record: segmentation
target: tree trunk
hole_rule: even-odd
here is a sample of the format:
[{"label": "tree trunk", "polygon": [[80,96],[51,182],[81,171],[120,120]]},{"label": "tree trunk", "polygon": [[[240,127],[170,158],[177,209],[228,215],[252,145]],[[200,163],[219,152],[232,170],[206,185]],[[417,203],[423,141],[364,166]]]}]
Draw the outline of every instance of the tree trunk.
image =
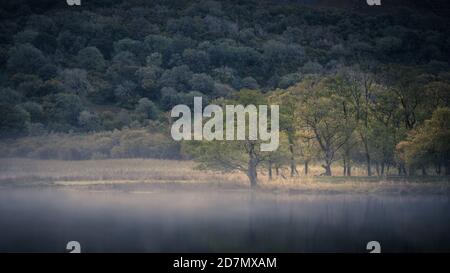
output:
[{"label": "tree trunk", "polygon": [[291,163],[290,167],[291,171],[290,176],[293,177],[297,175],[298,175],[298,170],[297,172],[295,160],[294,158],[291,158]]},{"label": "tree trunk", "polygon": [[273,176],[272,175],[272,161],[269,161],[268,169],[269,179],[270,180],[272,180]]},{"label": "tree trunk", "polygon": [[406,177],[407,173],[405,164],[402,163],[401,165],[401,169],[404,176],[405,175]]},{"label": "tree trunk", "polygon": [[247,175],[250,181],[250,185],[252,188],[256,186],[257,184],[257,180],[256,165],[250,162],[251,161],[250,159],[249,164],[248,168],[249,167]]},{"label": "tree trunk", "polygon": [[427,171],[425,167],[422,167],[422,175],[425,176],[427,175]]},{"label": "tree trunk", "polygon": [[296,168],[296,165],[294,153],[294,142],[293,137],[290,132],[288,136],[289,145],[290,157],[290,164],[291,174],[290,172],[291,177],[294,177],[296,175],[298,175],[298,172]]},{"label": "tree trunk", "polygon": [[[367,137],[361,132],[360,134],[364,145],[364,151],[366,159],[367,169],[367,176],[371,176],[372,175],[371,168],[371,159],[369,150],[368,141]],[[367,127],[367,120],[366,122],[366,129]]]},{"label": "tree trunk", "polygon": [[345,151],[344,160],[344,176],[351,176],[351,160],[350,151],[351,147],[349,146],[348,146]]},{"label": "tree trunk", "polygon": [[403,163],[399,163],[398,167],[399,175],[407,175],[406,168],[404,164]]},{"label": "tree trunk", "polygon": [[345,156],[343,159],[343,176],[346,176],[347,174],[347,166]]},{"label": "tree trunk", "polygon": [[331,165],[331,163],[330,162],[326,162],[324,166],[323,164],[322,166],[325,170],[325,171],[324,175],[327,176],[332,176]]},{"label": "tree trunk", "polygon": [[437,163],[436,166],[436,173],[439,177],[440,176],[442,172],[441,169],[441,163]]},{"label": "tree trunk", "polygon": [[308,175],[309,162],[307,159],[304,163],[304,174],[307,175]]},{"label": "tree trunk", "polygon": [[370,153],[369,155],[368,151],[366,151],[366,156],[367,172],[367,176],[372,176],[371,167],[371,162]]},{"label": "tree trunk", "polygon": [[257,169],[258,159],[255,153],[255,146],[253,143],[249,143],[248,149],[247,151],[249,158],[248,162],[247,175],[250,181],[250,186],[253,188],[257,186],[257,181],[258,183],[257,176]]}]

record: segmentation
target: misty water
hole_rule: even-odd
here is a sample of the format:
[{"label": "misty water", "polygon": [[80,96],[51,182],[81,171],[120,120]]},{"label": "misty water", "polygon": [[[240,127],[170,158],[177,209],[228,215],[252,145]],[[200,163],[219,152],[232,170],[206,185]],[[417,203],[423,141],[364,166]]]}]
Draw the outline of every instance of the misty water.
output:
[{"label": "misty water", "polygon": [[83,252],[279,252],[367,252],[366,245],[370,241],[379,241],[383,252],[397,252],[450,251],[450,202],[448,197],[430,196],[333,195],[318,195],[255,193],[246,190],[220,191],[159,191],[151,192],[92,191],[63,188],[2,188],[0,192],[0,252],[67,252],[66,245],[69,241],[79,241]]}]

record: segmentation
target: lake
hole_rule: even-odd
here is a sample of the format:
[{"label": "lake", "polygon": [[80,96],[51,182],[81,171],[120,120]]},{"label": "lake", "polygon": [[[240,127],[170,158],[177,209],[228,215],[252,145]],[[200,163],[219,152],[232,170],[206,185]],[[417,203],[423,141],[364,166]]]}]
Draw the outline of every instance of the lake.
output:
[{"label": "lake", "polygon": [[67,252],[66,245],[68,241],[79,241],[83,252],[368,252],[365,245],[370,241],[380,241],[382,252],[433,252],[450,251],[450,202],[447,196],[429,196],[320,194],[257,193],[245,190],[171,191],[141,191],[127,192],[115,190],[97,191],[74,189],[69,187],[45,188],[0,188],[0,252]]}]

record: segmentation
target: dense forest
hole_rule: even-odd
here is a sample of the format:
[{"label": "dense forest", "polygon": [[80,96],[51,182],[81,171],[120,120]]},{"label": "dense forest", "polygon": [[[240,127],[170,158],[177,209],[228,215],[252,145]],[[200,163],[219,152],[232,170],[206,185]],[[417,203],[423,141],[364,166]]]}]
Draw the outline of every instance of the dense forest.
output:
[{"label": "dense forest", "polygon": [[[369,176],[375,173],[383,175],[391,168],[397,169],[399,174],[413,174],[419,169],[425,174],[450,174],[450,21],[444,9],[436,10],[403,5],[373,10],[362,1],[356,6],[327,5],[325,1],[214,1],[168,0],[161,1],[127,0],[82,1],[82,6],[69,6],[63,1],[3,1],[0,11],[0,118],[1,156],[20,156],[42,158],[77,159],[120,157],[196,158],[209,168],[249,170],[249,156],[255,168],[277,168],[288,165],[292,176],[299,175],[296,165],[303,164],[306,173],[310,162],[320,162],[326,175],[332,175],[330,166],[335,162],[342,165],[344,175],[350,175],[354,164],[365,165]],[[280,104],[282,141],[278,152],[259,155],[246,143],[208,143],[200,145],[186,145],[171,141],[167,135],[171,121],[167,112],[175,105],[181,103],[192,104],[194,96],[202,96],[204,102],[233,100],[245,103],[263,102]]]}]

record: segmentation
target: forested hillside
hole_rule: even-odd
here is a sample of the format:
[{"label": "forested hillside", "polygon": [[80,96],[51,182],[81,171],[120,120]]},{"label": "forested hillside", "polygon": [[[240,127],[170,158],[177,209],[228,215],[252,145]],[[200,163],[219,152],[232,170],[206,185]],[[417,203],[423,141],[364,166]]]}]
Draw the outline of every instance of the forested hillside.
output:
[{"label": "forested hillside", "polygon": [[[295,108],[299,117],[308,117],[312,120],[290,120],[284,129],[292,146],[296,141],[328,139],[330,143],[301,144],[314,146],[314,156],[305,156],[306,149],[288,152],[287,162],[324,159],[326,171],[333,160],[342,159],[347,169],[351,161],[370,162],[370,154],[379,163],[394,165],[412,156],[412,150],[398,152],[413,142],[413,134],[422,126],[447,126],[429,122],[437,108],[441,110],[432,117],[447,120],[450,99],[450,30],[444,7],[437,11],[417,3],[370,10],[365,2],[340,6],[334,1],[194,1],[187,0],[143,1],[108,0],[82,1],[82,6],[69,6],[63,1],[3,1],[0,13],[0,136],[8,141],[19,136],[41,136],[50,133],[85,133],[147,127],[155,134],[167,130],[167,111],[179,103],[191,104],[194,96],[203,96],[204,101],[231,97],[241,90],[253,90],[271,101],[286,103],[285,96],[293,96],[295,102],[334,110],[326,113],[314,113],[314,109]],[[318,114],[348,131],[330,133],[329,128],[322,128],[323,124],[312,124]],[[29,155],[32,148],[27,147],[12,155]],[[348,111],[335,112],[348,103]],[[111,157],[110,150],[102,156]],[[324,101],[334,96],[338,99]],[[312,134],[315,125],[317,132]]]}]

